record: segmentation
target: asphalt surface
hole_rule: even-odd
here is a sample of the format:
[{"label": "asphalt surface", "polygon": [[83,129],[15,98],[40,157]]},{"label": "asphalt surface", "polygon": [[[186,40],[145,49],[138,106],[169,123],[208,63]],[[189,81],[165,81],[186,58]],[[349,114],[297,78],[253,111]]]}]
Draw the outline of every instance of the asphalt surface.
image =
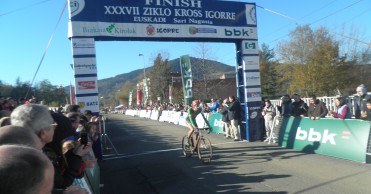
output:
[{"label": "asphalt surface", "polygon": [[230,140],[226,140],[222,134],[211,134],[205,135],[211,140],[214,150],[213,161],[209,164],[204,164],[195,156],[188,158],[184,157],[181,151],[181,138],[186,134],[187,129],[181,126],[135,117],[114,114],[107,116],[106,127],[106,133],[114,145],[104,146],[105,156],[100,165],[101,171],[102,194],[199,194],[222,193],[297,193],[330,194],[334,193],[356,194],[371,193],[371,165],[324,156],[304,153],[279,147],[275,144],[269,144],[262,142],[234,142]]}]

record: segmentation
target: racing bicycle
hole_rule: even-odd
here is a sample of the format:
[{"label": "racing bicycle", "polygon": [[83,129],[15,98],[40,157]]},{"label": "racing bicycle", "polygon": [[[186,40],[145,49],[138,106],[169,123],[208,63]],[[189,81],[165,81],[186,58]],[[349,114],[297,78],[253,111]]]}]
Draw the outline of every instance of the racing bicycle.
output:
[{"label": "racing bicycle", "polygon": [[[212,130],[212,128],[196,128],[191,138],[190,138],[186,135],[183,137],[182,142],[182,149],[183,153],[186,157],[190,157],[194,154],[198,154],[199,159],[204,163],[210,163],[213,155],[212,146],[210,140],[206,137],[204,137],[202,131],[208,131],[208,135]],[[196,139],[196,142],[194,142],[194,139]]]}]

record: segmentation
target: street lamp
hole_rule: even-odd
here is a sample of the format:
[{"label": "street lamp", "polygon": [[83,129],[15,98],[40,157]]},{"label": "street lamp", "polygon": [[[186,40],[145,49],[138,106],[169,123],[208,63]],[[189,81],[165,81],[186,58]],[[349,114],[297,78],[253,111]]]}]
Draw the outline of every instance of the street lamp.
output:
[{"label": "street lamp", "polygon": [[145,63],[145,59],[143,54],[139,54],[139,56],[143,57],[143,62],[144,70],[143,68],[144,74],[144,78],[143,87],[144,97],[145,99],[144,106],[147,106],[148,100],[148,92],[147,88],[148,88],[147,82],[146,71],[145,73],[146,68]]}]

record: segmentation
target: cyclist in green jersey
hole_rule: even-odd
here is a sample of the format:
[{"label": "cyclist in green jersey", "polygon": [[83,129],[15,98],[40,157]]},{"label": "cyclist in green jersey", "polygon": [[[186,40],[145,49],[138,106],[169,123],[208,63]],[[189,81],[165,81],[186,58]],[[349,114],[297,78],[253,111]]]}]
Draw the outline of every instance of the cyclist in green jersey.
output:
[{"label": "cyclist in green jersey", "polygon": [[196,128],[198,128],[196,121],[196,118],[200,112],[202,116],[205,121],[209,127],[211,127],[210,126],[207,120],[201,112],[202,112],[202,109],[200,107],[200,101],[198,100],[194,100],[191,105],[191,109],[190,107],[187,112],[188,114],[188,116],[186,120],[187,121],[187,125],[189,129],[188,136],[188,138],[192,137],[192,135]]}]

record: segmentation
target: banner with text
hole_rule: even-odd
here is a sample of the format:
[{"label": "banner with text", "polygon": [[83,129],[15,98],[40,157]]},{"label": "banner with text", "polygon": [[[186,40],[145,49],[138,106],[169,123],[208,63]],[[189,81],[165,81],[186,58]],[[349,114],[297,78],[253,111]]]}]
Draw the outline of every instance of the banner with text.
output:
[{"label": "banner with text", "polygon": [[182,78],[183,87],[184,101],[186,105],[190,105],[191,104],[193,99],[192,82],[192,73],[190,59],[188,55],[183,55],[185,56],[181,56],[180,61],[181,76]]},{"label": "banner with text", "polygon": [[130,38],[134,37],[143,38],[173,38],[180,39],[184,38],[251,39],[257,39],[256,7],[254,3],[235,2],[229,1],[205,0],[144,0],[107,1],[95,0],[69,0],[70,19],[69,28],[69,37],[96,37],[99,41],[112,37]]},{"label": "banner with text", "polygon": [[370,122],[352,119],[347,120],[333,119],[329,119],[311,120],[307,118],[293,117],[285,118],[282,122],[279,139],[279,144],[284,147],[302,151],[309,153],[315,153],[325,155],[361,162],[366,162],[366,152],[370,131]]}]

